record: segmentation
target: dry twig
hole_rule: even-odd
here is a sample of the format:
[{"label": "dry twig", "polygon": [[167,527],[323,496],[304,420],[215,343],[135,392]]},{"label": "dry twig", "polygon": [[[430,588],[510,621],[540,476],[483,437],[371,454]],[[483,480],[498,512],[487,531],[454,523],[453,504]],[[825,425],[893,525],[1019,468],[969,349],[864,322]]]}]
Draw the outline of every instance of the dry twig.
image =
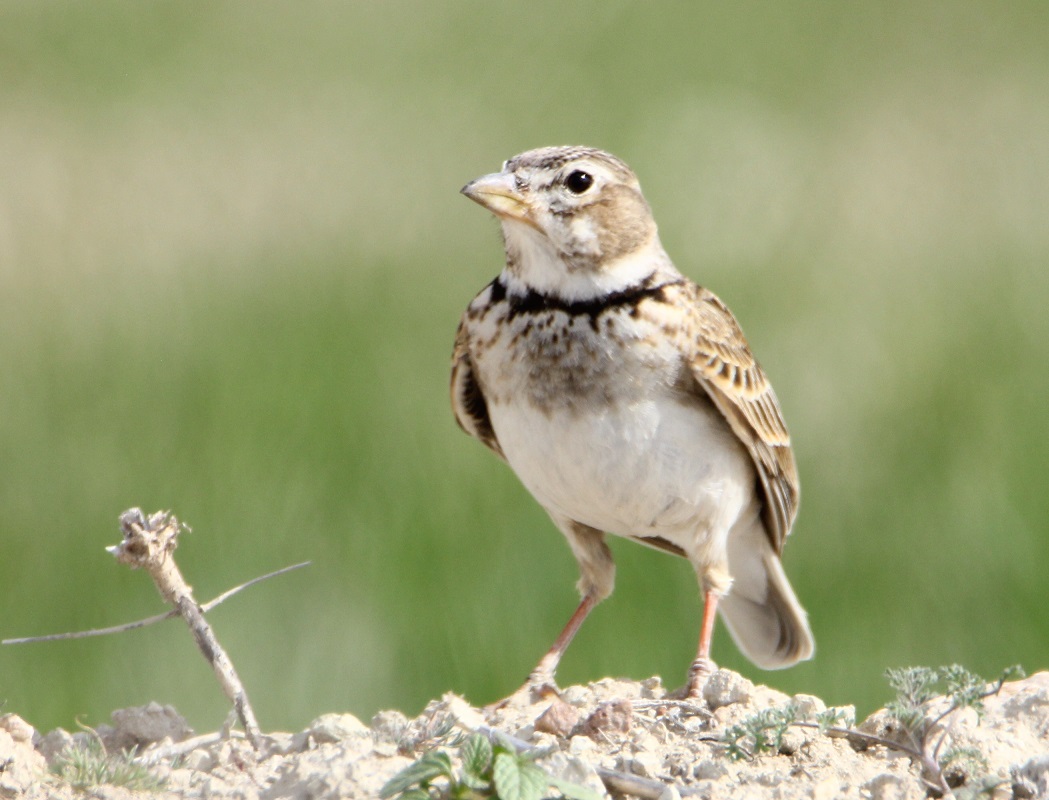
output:
[{"label": "dry twig", "polygon": [[[110,627],[48,635],[5,639],[0,641],[1,645],[12,645],[83,638],[120,633],[145,627],[179,616],[177,608],[167,612],[132,622]],[[199,607],[205,615],[223,602],[241,591],[263,581],[312,564],[307,561],[296,564],[259,576],[226,591]]]},{"label": "dry twig", "polygon": [[261,745],[261,733],[246,693],[232,663],[205,619],[201,608],[193,598],[191,590],[178,569],[173,558],[178,536],[183,527],[174,516],[167,512],[157,512],[147,518],[139,508],[132,508],[119,517],[124,536],[122,544],[106,549],[120,561],[133,569],[142,568],[149,573],[164,600],[173,606],[189,627],[199,648],[212,667],[225,693],[232,703],[249,741],[257,751]]}]

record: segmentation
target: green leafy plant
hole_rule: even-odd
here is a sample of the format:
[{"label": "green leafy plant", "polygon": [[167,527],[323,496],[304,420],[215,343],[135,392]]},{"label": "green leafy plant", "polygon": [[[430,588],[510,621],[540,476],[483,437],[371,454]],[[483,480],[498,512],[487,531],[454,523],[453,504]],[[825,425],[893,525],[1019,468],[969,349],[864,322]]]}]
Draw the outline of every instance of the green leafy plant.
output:
[{"label": "green leafy plant", "polygon": [[539,800],[552,785],[565,797],[574,800],[596,800],[597,795],[589,789],[549,776],[535,761],[545,753],[539,750],[519,752],[509,740],[499,739],[493,744],[485,735],[474,732],[463,740],[459,749],[460,771],[455,771],[451,757],[446,750],[431,750],[390,779],[381,789],[379,797],[403,800],[480,800],[485,797],[500,800]]},{"label": "green leafy plant", "polygon": [[765,709],[745,719],[740,723],[729,728],[722,735],[722,742],[726,747],[729,756],[735,760],[750,758],[756,754],[778,752],[782,745],[783,736],[791,726],[813,726],[825,733],[852,725],[853,719],[842,709],[832,708],[816,714],[811,721],[804,719],[798,706],[792,702],[782,707]]},{"label": "green leafy plant", "polygon": [[[981,753],[970,748],[945,748],[950,736],[950,726],[942,723],[959,709],[971,708],[981,717],[984,711],[983,700],[999,691],[1007,679],[1023,677],[1024,673],[1019,665],[1008,668],[992,683],[958,665],[934,669],[922,667],[891,669],[886,673],[890,685],[897,693],[896,699],[885,707],[889,715],[900,724],[907,745],[897,747],[920,761],[923,769],[923,778],[928,786],[943,793],[950,791],[948,776],[953,769],[973,773],[986,767],[986,762]],[[941,694],[946,703],[940,700]]]},{"label": "green leafy plant", "polygon": [[145,766],[135,761],[135,750],[123,751],[117,755],[109,754],[100,740],[95,736],[83,744],[75,744],[68,747],[59,755],[51,769],[52,773],[75,789],[86,790],[102,785],[120,786],[133,791],[155,792],[164,789],[167,783],[165,779],[156,775]]},{"label": "green leafy plant", "polygon": [[[833,733],[888,747],[907,754],[922,766],[922,779],[930,790],[939,795],[952,793],[949,777],[953,771],[973,775],[988,767],[981,753],[971,748],[947,747],[950,737],[949,717],[960,709],[971,708],[980,716],[984,710],[983,699],[998,693],[1006,680],[1023,677],[1024,671],[1018,666],[1008,668],[992,683],[957,665],[938,668],[914,667],[887,670],[886,676],[897,697],[885,706],[889,716],[900,728],[901,740],[889,739],[856,730],[840,709],[830,709],[810,719],[801,718],[798,706],[794,704],[762,711],[727,729],[721,737],[729,756],[735,759],[750,758],[758,754],[778,752],[784,735],[791,726],[817,728],[822,734]],[[974,797],[995,789],[995,781],[984,778],[971,780],[969,796]]]}]

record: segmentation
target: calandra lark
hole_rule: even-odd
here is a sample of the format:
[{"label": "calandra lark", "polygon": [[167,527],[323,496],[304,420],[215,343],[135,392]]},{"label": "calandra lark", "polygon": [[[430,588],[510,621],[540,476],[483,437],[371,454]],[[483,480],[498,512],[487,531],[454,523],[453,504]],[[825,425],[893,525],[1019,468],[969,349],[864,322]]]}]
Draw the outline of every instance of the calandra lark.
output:
[{"label": "calandra lark", "polygon": [[525,152],[505,162],[502,171],[473,180],[461,192],[499,217],[505,246],[505,268],[469,305],[460,322],[454,347],[451,387],[453,409],[459,425],[505,460],[563,533],[579,565],[581,603],[521,689],[550,689],[561,657],[591,609],[613,591],[614,563],[604,537],[610,532],[688,559],[694,568],[705,600],[697,656],[689,669],[688,694],[697,696],[712,665],[709,655],[716,610],[720,612],[738,646],[759,668],[783,668],[812,657],[814,645],[807,619],[783,571],[779,558],[798,511],[799,485],[791,444],[776,395],[750,350],[736,319],[718,297],[681,275],[662,248],[650,209],[629,166],[609,153],[585,147],[549,147]]}]

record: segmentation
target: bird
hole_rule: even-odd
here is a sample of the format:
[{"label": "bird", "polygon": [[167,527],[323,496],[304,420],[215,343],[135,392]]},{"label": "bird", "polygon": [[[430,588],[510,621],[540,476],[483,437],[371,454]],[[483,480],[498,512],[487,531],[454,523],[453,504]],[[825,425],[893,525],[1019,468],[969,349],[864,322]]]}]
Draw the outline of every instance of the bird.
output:
[{"label": "bird", "polygon": [[717,296],[680,273],[661,244],[653,214],[629,165],[610,153],[584,146],[555,146],[526,151],[507,160],[500,171],[471,180],[460,192],[494,214],[500,223],[506,262],[499,275],[479,292],[462,315],[455,338],[450,383],[452,408],[459,426],[505,461],[563,534],[578,564],[580,602],[567,624],[514,695],[556,692],[557,665],[585,619],[614,589],[615,565],[605,537],[615,535],[688,559],[696,574],[703,603],[697,655],[688,667],[685,697],[698,697],[715,666],[709,651],[718,613],[738,647],[758,668],[785,668],[814,656],[814,642],[807,616],[785,574],[780,556],[799,509],[799,479],[791,441],[776,394],[752,352],[735,317]]}]

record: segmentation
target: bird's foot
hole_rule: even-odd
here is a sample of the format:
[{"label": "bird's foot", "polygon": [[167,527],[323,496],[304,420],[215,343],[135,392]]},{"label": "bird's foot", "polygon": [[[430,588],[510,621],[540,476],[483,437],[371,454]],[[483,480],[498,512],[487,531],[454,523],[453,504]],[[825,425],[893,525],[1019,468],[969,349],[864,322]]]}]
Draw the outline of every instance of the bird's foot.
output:
[{"label": "bird's foot", "polygon": [[686,697],[688,699],[702,698],[702,691],[709,677],[717,668],[716,664],[709,658],[697,658],[691,665],[688,672],[688,679]]},{"label": "bird's foot", "polygon": [[560,691],[555,682],[553,674],[536,670],[528,677],[523,685],[510,695],[496,702],[485,707],[484,711],[494,711],[515,705],[530,705],[559,696]]}]

